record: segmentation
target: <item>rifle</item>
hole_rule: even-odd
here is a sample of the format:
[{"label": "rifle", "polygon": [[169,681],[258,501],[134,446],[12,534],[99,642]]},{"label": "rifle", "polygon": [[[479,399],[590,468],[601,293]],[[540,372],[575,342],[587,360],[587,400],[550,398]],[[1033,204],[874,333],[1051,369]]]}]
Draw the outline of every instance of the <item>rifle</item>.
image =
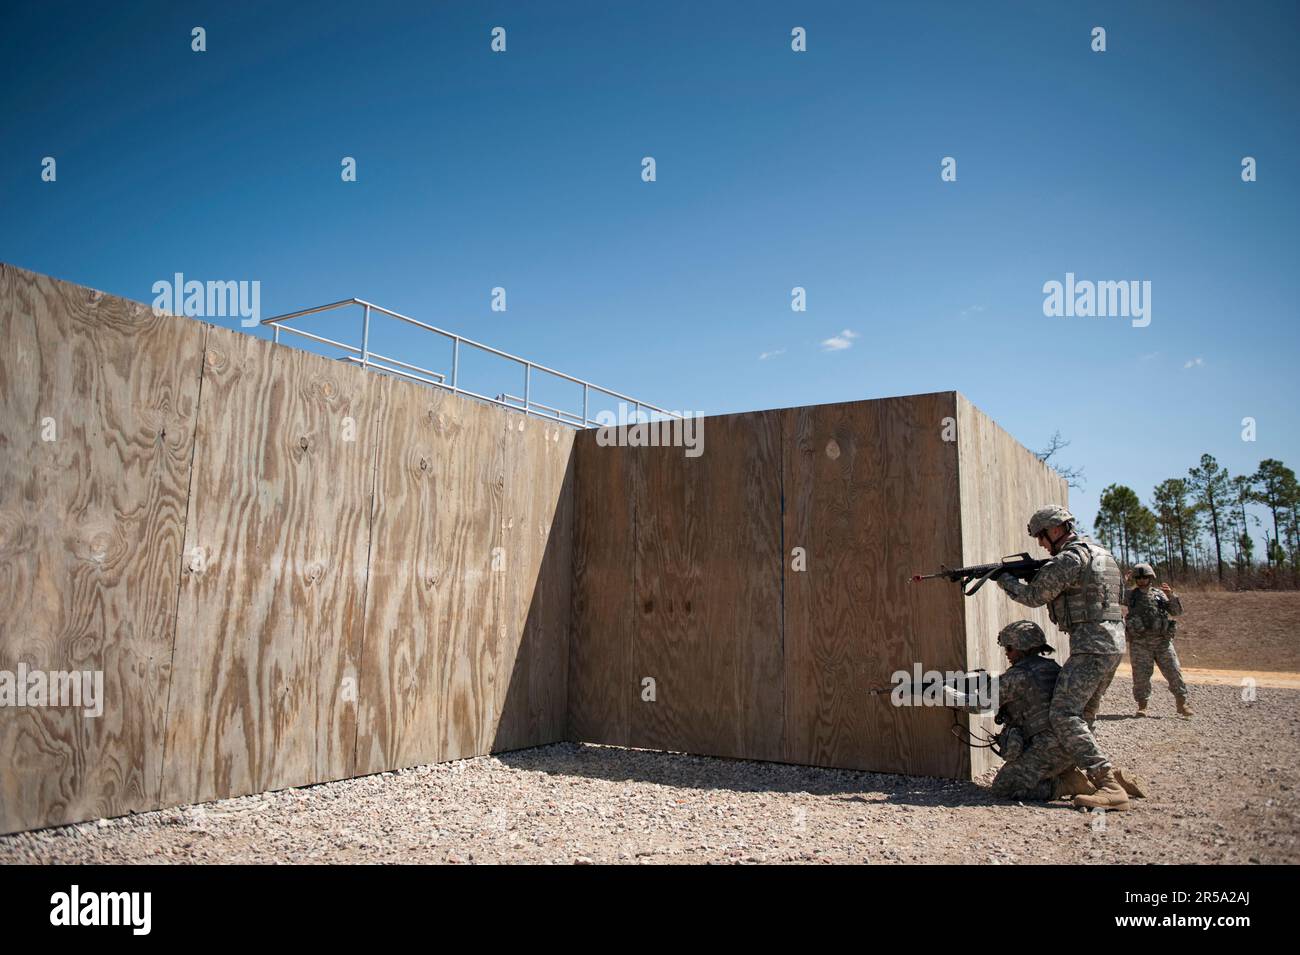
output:
[{"label": "rifle", "polygon": [[[960,714],[964,711],[970,712],[969,702],[987,698],[990,674],[982,668],[959,675],[944,677],[942,684],[942,694],[936,704],[951,711],[953,716],[952,734],[961,742],[976,748],[987,748],[1008,759],[1010,735],[1006,730],[995,735],[983,730],[983,735],[976,735],[961,723]],[[917,698],[921,688],[910,680],[898,685],[868,687],[868,693],[873,696],[890,695],[900,686],[909,686],[913,700]],[[976,706],[975,712],[992,712],[992,707],[984,708]]]},{"label": "rifle", "polygon": [[[963,594],[968,597],[973,595],[989,580],[995,580],[1003,576],[1010,575],[1028,583],[1044,565],[1048,563],[1048,559],[1033,559],[1026,552],[1002,558],[1001,562],[950,569],[943,566],[938,573],[912,576],[911,583],[930,579],[945,578],[953,582],[960,582]],[[974,580],[974,586],[967,587]]]}]

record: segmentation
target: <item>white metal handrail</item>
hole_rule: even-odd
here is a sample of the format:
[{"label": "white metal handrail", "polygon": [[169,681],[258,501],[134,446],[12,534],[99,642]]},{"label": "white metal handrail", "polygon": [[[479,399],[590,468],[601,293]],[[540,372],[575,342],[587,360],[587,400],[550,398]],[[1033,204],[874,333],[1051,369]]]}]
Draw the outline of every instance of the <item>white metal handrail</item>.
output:
[{"label": "white metal handrail", "polygon": [[[579,429],[602,424],[590,417],[592,392],[633,404],[633,421],[639,419],[642,410],[678,419],[681,415],[456,334],[357,298],[352,298],[262,319],[261,324],[273,326],[273,341],[279,344],[282,331],[349,352],[340,359],[364,367],[414,380],[527,414],[548,419]],[[450,384],[445,374],[372,351],[369,346],[372,310],[452,340],[452,363]],[[524,395],[501,394],[494,398],[460,386],[459,377],[461,346],[476,349],[522,365],[524,370]],[[296,318],[355,305],[363,309],[360,347],[333,340],[283,323]],[[582,413],[555,408],[532,399],[532,376],[535,371],[582,386]]]}]

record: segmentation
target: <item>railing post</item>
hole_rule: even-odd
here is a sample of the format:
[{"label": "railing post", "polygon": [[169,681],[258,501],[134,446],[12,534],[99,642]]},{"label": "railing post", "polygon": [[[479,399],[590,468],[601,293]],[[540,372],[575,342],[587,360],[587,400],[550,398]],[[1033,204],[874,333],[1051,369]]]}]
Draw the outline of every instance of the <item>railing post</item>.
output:
[{"label": "railing post", "polygon": [[362,362],[363,368],[368,367],[368,343],[369,335],[371,310],[368,304],[364,306],[364,312],[362,342]]},{"label": "railing post", "polygon": [[273,324],[273,342],[278,345],[280,341],[280,326],[277,324]]},{"label": "railing post", "polygon": [[525,363],[525,370],[524,405],[524,410],[526,415],[528,414],[531,402],[531,363]]},{"label": "railing post", "polygon": [[455,394],[458,389],[458,377],[459,351],[460,339],[458,335],[453,338],[453,357],[452,380],[452,390]]},{"label": "railing post", "polygon": [[584,381],[583,386],[583,428],[585,429],[589,423],[589,399],[590,385]]}]

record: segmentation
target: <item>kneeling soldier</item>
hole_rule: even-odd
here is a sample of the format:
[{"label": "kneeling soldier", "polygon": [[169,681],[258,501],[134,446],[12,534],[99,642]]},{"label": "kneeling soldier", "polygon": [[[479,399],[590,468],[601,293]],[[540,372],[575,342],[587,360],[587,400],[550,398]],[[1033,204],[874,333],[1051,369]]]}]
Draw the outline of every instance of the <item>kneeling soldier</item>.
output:
[{"label": "kneeling soldier", "polygon": [[[1005,650],[1010,667],[997,677],[997,699],[1000,704],[994,720],[1004,728],[998,736],[1004,764],[996,774],[991,787],[994,794],[1007,799],[1043,801],[1095,794],[1096,788],[1076,766],[1074,759],[1061,744],[1051,726],[1050,705],[1061,667],[1045,655],[1054,653],[1042,629],[1033,621],[1021,620],[1008,625],[999,632],[997,641]],[[1117,769],[1113,773],[1127,796],[1140,797],[1145,795],[1139,778]],[[978,705],[966,705],[961,694],[950,693],[964,709],[978,709]]]},{"label": "kneeling soldier", "polygon": [[1005,649],[1010,667],[998,677],[998,710],[994,719],[1004,727],[1002,734],[1004,763],[991,783],[994,794],[1009,799],[1043,801],[1081,794],[1091,794],[1096,790],[1075,766],[1075,760],[1061,745],[1051,727],[1049,713],[1052,696],[1061,667],[1045,655],[1053,652],[1042,629],[1034,622],[1021,620],[1008,625],[999,632],[996,642]]},{"label": "kneeling soldier", "polygon": [[1151,689],[1151,677],[1157,664],[1176,700],[1177,712],[1189,718],[1193,713],[1187,702],[1187,688],[1182,676],[1178,656],[1172,642],[1177,624],[1172,618],[1182,613],[1181,601],[1167,584],[1154,588],[1155,573],[1150,564],[1140,563],[1134,567],[1135,587],[1124,594],[1123,603],[1128,609],[1126,627],[1133,678],[1133,692],[1137,707],[1137,716],[1145,716]]}]

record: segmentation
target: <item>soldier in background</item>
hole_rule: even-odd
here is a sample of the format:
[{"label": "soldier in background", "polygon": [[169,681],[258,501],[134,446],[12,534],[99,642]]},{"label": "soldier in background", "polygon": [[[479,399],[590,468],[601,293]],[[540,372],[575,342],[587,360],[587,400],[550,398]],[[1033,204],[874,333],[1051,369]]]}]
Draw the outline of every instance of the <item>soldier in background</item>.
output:
[{"label": "soldier in background", "polygon": [[1182,613],[1181,601],[1167,584],[1154,588],[1155,572],[1150,564],[1138,563],[1133,570],[1135,587],[1124,594],[1123,603],[1128,609],[1126,627],[1133,678],[1133,692],[1139,717],[1145,716],[1151,689],[1151,678],[1154,666],[1158,665],[1175,699],[1178,714],[1187,717],[1193,716],[1193,712],[1187,702],[1187,687],[1182,676],[1178,656],[1172,642],[1176,626],[1174,618]]},{"label": "soldier in background", "polygon": [[1026,529],[1052,556],[1028,584],[1013,577],[1000,577],[997,582],[1014,601],[1030,607],[1048,606],[1050,619],[1070,637],[1070,656],[1059,675],[1048,715],[1058,740],[1096,787],[1096,793],[1076,795],[1073,803],[1080,808],[1127,809],[1131,806],[1123,784],[1115,777],[1110,759],[1102,752],[1092,732],[1095,718],[1125,649],[1122,607],[1123,581],[1119,565],[1105,548],[1076,534],[1073,515],[1066,508],[1052,504],[1033,513]]}]

